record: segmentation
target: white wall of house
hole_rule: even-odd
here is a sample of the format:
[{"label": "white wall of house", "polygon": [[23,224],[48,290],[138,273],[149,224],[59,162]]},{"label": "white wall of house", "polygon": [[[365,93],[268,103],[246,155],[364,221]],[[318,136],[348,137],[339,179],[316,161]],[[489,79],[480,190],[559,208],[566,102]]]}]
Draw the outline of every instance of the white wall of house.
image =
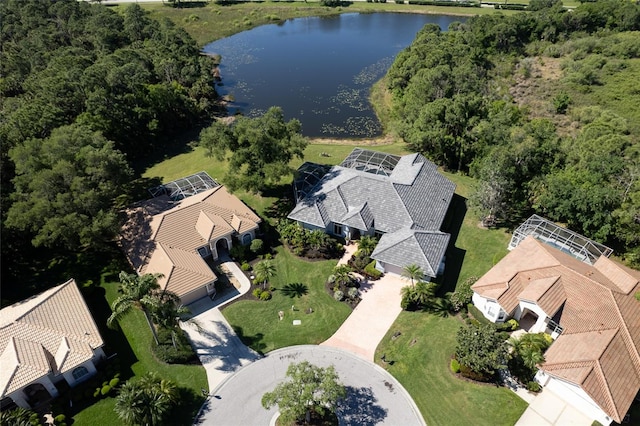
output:
[{"label": "white wall of house", "polygon": [[588,417],[599,422],[603,425],[608,425],[613,421],[593,400],[582,388],[576,385],[552,376],[546,373],[542,370],[539,370],[535,377],[536,381],[563,399],[569,404]]},{"label": "white wall of house", "polygon": [[[63,376],[67,383],[72,387],[86,380],[96,374],[97,370],[94,364],[93,360],[89,360],[70,370],[63,373]],[[87,369],[88,374],[78,378],[74,378],[73,373],[76,369],[82,367]],[[99,351],[102,351],[101,347]]]},{"label": "white wall of house", "polygon": [[504,322],[508,317],[508,313],[500,306],[496,300],[486,298],[474,292],[472,297],[472,301],[475,306],[480,310],[487,319],[495,323],[498,322]]},{"label": "white wall of house", "polygon": [[56,397],[59,393],[57,389],[51,380],[48,376],[43,376],[38,379],[7,395],[9,397],[19,406],[25,408],[29,409],[31,408],[28,402],[28,397],[24,390],[28,387],[36,383],[40,383],[49,393],[52,397]]},{"label": "white wall of house", "polygon": [[537,304],[531,302],[525,301],[520,300],[518,308],[514,314],[514,318],[519,321],[523,315],[528,310],[536,314],[538,318],[534,326],[532,326],[529,330],[530,333],[544,332],[547,327],[548,317],[547,313],[542,310]]}]

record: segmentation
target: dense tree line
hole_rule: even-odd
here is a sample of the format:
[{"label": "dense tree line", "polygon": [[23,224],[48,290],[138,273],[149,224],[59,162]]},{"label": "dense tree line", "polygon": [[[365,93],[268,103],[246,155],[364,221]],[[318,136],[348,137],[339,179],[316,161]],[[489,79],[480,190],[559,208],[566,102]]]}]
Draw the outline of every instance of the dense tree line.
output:
[{"label": "dense tree line", "polygon": [[[518,106],[508,91],[517,74],[528,79],[532,63],[542,62],[544,57],[563,58],[561,83],[576,93],[588,93],[594,85],[602,84],[640,56],[640,6],[623,0],[603,0],[584,4],[569,13],[557,1],[541,6],[539,11],[508,16],[496,15],[474,17],[463,23],[455,23],[445,33],[432,24],[423,28],[411,45],[398,55],[387,76],[388,87],[393,95],[396,128],[411,148],[421,152],[446,168],[470,173],[481,182],[470,202],[482,216],[490,216],[502,224],[515,225],[535,211],[551,219],[567,223],[569,227],[597,240],[614,246],[632,262],[640,263],[640,134],[636,125],[605,107],[570,107],[571,97],[565,93],[557,93],[553,100],[556,115],[570,114],[576,129],[560,129],[553,117],[533,116],[527,108]],[[638,96],[631,86],[629,96]]]},{"label": "dense tree line", "polygon": [[216,108],[216,95],[210,59],[200,54],[198,46],[185,31],[166,19],[158,21],[149,18],[135,3],[119,13],[105,6],[72,0],[8,0],[0,2],[2,21],[0,28],[0,153],[2,180],[2,240],[3,268],[28,247],[24,242],[53,249],[77,251],[94,248],[111,239],[118,228],[114,210],[117,197],[131,178],[131,169],[135,162],[157,150],[165,149],[169,140],[211,116]]}]

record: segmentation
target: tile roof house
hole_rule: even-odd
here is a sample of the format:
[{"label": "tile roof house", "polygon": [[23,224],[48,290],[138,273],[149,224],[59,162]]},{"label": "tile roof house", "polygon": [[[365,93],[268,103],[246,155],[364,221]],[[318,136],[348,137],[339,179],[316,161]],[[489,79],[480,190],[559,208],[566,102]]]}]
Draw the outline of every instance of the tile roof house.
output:
[{"label": "tile roof house", "polygon": [[96,371],[96,363],[105,357],[102,347],[104,343],[94,320],[74,280],[72,279],[67,282],[47,290],[37,295],[0,310],[0,386],[3,407],[9,399],[19,406],[26,408],[31,408],[58,395],[57,385],[65,381],[72,386],[92,376]]},{"label": "tile roof house", "polygon": [[183,304],[188,304],[208,295],[212,297],[215,293],[214,284],[217,278],[205,259],[209,258],[218,259],[221,251],[225,252],[231,248],[235,237],[243,245],[249,244],[254,238],[261,219],[239,199],[227,191],[225,187],[216,184],[216,186],[185,198],[175,201],[165,194],[137,204],[128,209],[128,219],[122,230],[120,242],[130,263],[139,274],[158,273],[163,275],[158,281],[162,288],[174,292],[180,297]]},{"label": "tile roof house", "polygon": [[[424,271],[426,277],[436,277],[444,265],[444,256],[450,236],[440,231],[455,189],[455,184],[439,173],[436,165],[417,153],[400,156],[356,148],[340,165],[331,167],[306,163],[301,168],[294,184],[297,204],[288,216],[308,229],[321,229],[328,233],[353,240],[361,235],[374,235],[379,237],[379,242],[371,256],[376,262],[376,267],[383,272],[401,274],[405,265],[416,264]],[[304,179],[308,175],[313,179]]]},{"label": "tile roof house", "polygon": [[616,262],[602,255],[592,264],[544,242],[529,234],[506,256],[473,285],[473,302],[487,318],[494,322],[500,322],[512,317],[520,321],[521,326],[532,332],[548,332],[556,339],[545,354],[545,361],[540,367],[536,380],[590,417],[605,425],[614,421],[620,424],[640,389],[640,303],[634,296],[640,289],[640,273]]}]

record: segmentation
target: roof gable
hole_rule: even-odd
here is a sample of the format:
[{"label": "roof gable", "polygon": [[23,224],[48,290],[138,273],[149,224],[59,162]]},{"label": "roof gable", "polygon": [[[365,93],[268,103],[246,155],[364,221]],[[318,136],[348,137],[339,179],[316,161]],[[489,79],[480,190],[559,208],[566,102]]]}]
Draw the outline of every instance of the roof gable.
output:
[{"label": "roof gable", "polygon": [[93,318],[74,280],[72,279],[64,284],[54,287],[28,299],[0,310],[0,366],[0,386],[2,397],[52,371],[58,373],[68,371],[84,362],[93,358],[95,350],[104,344]]},{"label": "roof gable", "polygon": [[545,353],[546,362],[540,367],[548,373],[582,387],[605,412],[619,423],[640,389],[640,304],[632,294],[640,288],[636,280],[640,274],[609,259],[598,259],[593,266],[578,260],[529,236],[471,287],[475,292],[486,297],[495,295],[500,289],[497,299],[501,306],[516,307],[513,303],[514,295],[523,300],[535,302],[550,316],[559,313],[556,319],[565,330]]},{"label": "roof gable", "polygon": [[401,267],[412,264],[418,265],[422,270],[425,275],[432,277],[437,276],[437,270],[448,244],[450,235],[440,232],[419,231],[415,230],[405,229],[392,233],[383,235],[371,256],[372,259]]},{"label": "roof gable", "polygon": [[180,297],[218,279],[196,250],[222,238],[226,238],[235,233],[242,234],[257,229],[261,219],[237,197],[229,193],[224,186],[218,186],[176,202],[172,201],[167,197],[160,197],[140,203],[128,210],[128,219],[121,234],[120,243],[127,257],[138,273],[159,273],[164,276],[158,280],[161,286],[174,292]]}]

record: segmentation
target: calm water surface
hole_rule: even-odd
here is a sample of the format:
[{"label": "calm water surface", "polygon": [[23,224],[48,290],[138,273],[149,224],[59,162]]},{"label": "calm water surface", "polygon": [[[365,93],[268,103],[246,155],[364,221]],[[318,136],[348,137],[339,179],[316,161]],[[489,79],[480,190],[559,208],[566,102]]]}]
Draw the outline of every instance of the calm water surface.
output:
[{"label": "calm water surface", "polygon": [[296,118],[302,122],[304,136],[338,138],[350,137],[363,138],[380,135],[381,128],[367,99],[371,85],[385,75],[398,52],[411,44],[417,32],[427,23],[437,24],[444,30],[453,22],[465,19],[460,17],[395,13],[375,13],[371,14],[348,14],[327,18],[301,18],[278,24],[262,26],[206,45],[203,51],[222,55],[221,71],[222,83],[217,88],[221,95],[229,95],[234,100],[230,107],[230,113],[240,112],[248,116],[260,115],[273,105],[281,106],[287,119]]}]

